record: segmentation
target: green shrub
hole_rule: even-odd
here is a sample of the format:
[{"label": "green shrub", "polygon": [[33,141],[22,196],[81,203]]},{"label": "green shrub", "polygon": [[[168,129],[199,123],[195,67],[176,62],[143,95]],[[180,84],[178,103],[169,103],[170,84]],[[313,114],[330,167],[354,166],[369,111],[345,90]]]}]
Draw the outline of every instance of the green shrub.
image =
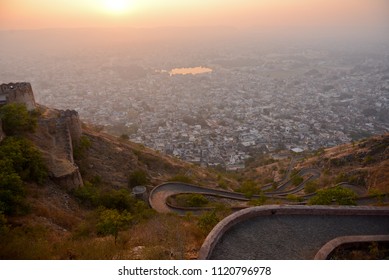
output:
[{"label": "green shrub", "polygon": [[105,207],[106,208],[111,209],[115,209],[121,211],[128,210],[126,211],[131,211],[136,202],[136,199],[132,196],[128,190],[124,189],[119,189],[121,190],[113,190],[105,191],[101,192],[100,197],[100,205]]},{"label": "green shrub", "polygon": [[28,209],[24,199],[25,193],[23,181],[33,181],[41,184],[47,178],[47,172],[39,151],[28,140],[14,137],[7,137],[0,145],[0,209],[5,214],[9,215],[25,213]]},{"label": "green shrub", "polygon": [[9,229],[7,224],[7,220],[2,211],[0,211],[0,235],[1,235],[7,232]]},{"label": "green shrub", "polygon": [[84,136],[81,136],[79,143],[75,144],[74,142],[73,145],[73,155],[74,159],[79,160],[83,159],[85,156],[86,151],[90,149],[92,145],[91,141],[90,140],[87,136],[83,135]]},{"label": "green shrub", "polygon": [[257,195],[261,194],[261,192],[260,188],[257,187],[255,182],[250,180],[243,182],[242,184],[236,191],[244,194],[247,198],[251,198],[253,195]]},{"label": "green shrub", "polygon": [[179,175],[176,175],[168,180],[169,181],[174,182],[178,182],[190,184],[194,182],[193,181],[189,176],[181,174],[177,174]]},{"label": "green shrub", "polygon": [[291,183],[295,186],[299,186],[304,180],[303,177],[299,176],[300,175],[296,175],[291,179]]},{"label": "green shrub", "polygon": [[128,183],[129,187],[133,188],[134,187],[139,186],[143,186],[148,184],[149,182],[149,180],[147,176],[147,173],[143,170],[138,169],[138,170],[133,171],[129,176]]},{"label": "green shrub", "polygon": [[208,200],[204,195],[198,194],[180,194],[175,196],[175,201],[177,202],[178,206],[185,207],[201,207],[207,205],[209,201]]},{"label": "green shrub", "polygon": [[355,198],[356,200],[356,194],[351,190],[338,186],[333,188],[323,189],[317,191],[317,195],[312,198],[308,201],[308,204],[315,205],[329,205],[333,204],[344,205],[356,205]]},{"label": "green shrub", "polygon": [[43,183],[47,177],[47,169],[44,163],[40,152],[31,142],[26,139],[22,138],[11,137],[7,137],[1,144],[0,149],[0,159],[7,159],[12,163],[14,171],[20,176],[22,180],[27,181],[33,181],[39,184]]},{"label": "green shrub", "polygon": [[2,121],[2,127],[4,132],[9,136],[20,135],[24,134],[28,132],[32,132],[35,130],[37,123],[37,119],[34,114],[29,112],[24,104],[14,103],[4,105],[0,109],[0,118]]},{"label": "green shrub", "polygon": [[313,180],[306,182],[304,188],[305,195],[306,194],[310,194],[316,192],[318,188],[318,182],[316,180]]},{"label": "green shrub", "polygon": [[265,195],[263,194],[262,194],[257,198],[249,201],[249,205],[254,206],[260,206],[264,205],[267,199]]},{"label": "green shrub", "polygon": [[98,223],[96,225],[97,234],[104,236],[108,235],[112,235],[115,239],[115,244],[117,239],[119,231],[128,228],[133,218],[131,214],[126,211],[120,212],[115,209],[101,209],[99,215]]},{"label": "green shrub", "polygon": [[226,189],[228,188],[228,184],[224,179],[218,178],[218,187],[223,188],[221,189]]},{"label": "green shrub", "polygon": [[201,230],[204,234],[208,234],[216,225],[220,220],[219,219],[216,213],[216,211],[212,211],[210,212],[206,212],[199,217],[198,221],[198,225]]},{"label": "green shrub", "polygon": [[288,194],[286,197],[289,201],[294,202],[302,202],[303,200],[303,198],[293,194]]},{"label": "green shrub", "polygon": [[96,207],[99,205],[100,201],[100,190],[93,184],[89,182],[85,182],[84,185],[77,188],[73,190],[73,195],[82,202],[82,204],[87,206],[90,207]]},{"label": "green shrub", "polygon": [[128,134],[122,134],[121,136],[120,134],[120,139],[123,140],[129,140],[129,138]]}]

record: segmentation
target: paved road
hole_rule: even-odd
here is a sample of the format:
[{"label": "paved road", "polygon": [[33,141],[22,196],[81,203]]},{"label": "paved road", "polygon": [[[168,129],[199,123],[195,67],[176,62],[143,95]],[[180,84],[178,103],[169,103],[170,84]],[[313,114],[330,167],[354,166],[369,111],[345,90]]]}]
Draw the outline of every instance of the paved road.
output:
[{"label": "paved road", "polygon": [[[181,209],[173,208],[166,204],[167,199],[171,196],[179,194],[190,193],[195,193],[199,194],[210,195],[244,201],[248,201],[247,197],[241,193],[232,192],[214,189],[206,188],[188,184],[176,182],[171,182],[169,183],[162,184],[154,188],[150,194],[149,201],[152,208],[159,212],[163,213],[174,212],[180,214],[185,214],[186,211]],[[286,191],[277,190],[272,192],[265,192],[265,196],[269,198],[274,197],[278,199],[286,199],[287,195],[299,192],[303,189],[306,182],[317,178],[320,176],[320,172],[315,169],[304,169],[297,173],[301,176],[310,175],[307,179],[298,186]],[[188,211],[196,212],[196,209],[188,209]],[[284,186],[287,184],[283,183],[281,184]]]},{"label": "paved road", "polygon": [[173,195],[187,193],[193,193],[209,195],[216,195],[216,196],[239,200],[248,200],[243,194],[207,188],[197,186],[183,183],[172,182],[160,185],[153,189],[150,195],[149,201],[152,208],[161,213],[174,212],[182,214],[188,211],[186,211],[173,208],[167,205],[166,202],[168,198]]},{"label": "paved road", "polygon": [[269,216],[259,216],[237,224],[227,231],[216,245],[211,255],[210,259],[235,259],[239,260],[258,259],[278,259],[285,260],[290,259],[294,260],[301,259],[313,259],[318,250],[329,241],[339,236],[356,235],[389,235],[389,216],[340,216],[292,215],[271,215]]},{"label": "paved road", "polygon": [[[149,200],[150,206],[158,212],[165,213],[173,212],[182,215],[189,211],[195,213],[201,213],[206,209],[197,209],[195,208],[181,209],[167,205],[167,199],[171,196],[179,194],[192,193],[210,195],[243,201],[248,201],[245,195],[241,193],[227,191],[207,188],[194,185],[176,182],[168,182],[160,185],[154,188],[150,194]],[[285,200],[287,203],[287,195],[299,193],[303,190],[306,183],[320,177],[320,171],[312,168],[307,168],[302,170],[297,174],[300,176],[305,176],[306,178],[300,185],[293,187],[290,179],[287,181],[283,180],[275,191],[268,191],[263,194],[268,198],[275,198],[278,200]],[[368,197],[364,197],[366,194],[366,188],[351,185],[347,183],[340,183],[341,186],[353,190],[361,198],[358,198],[358,205],[370,205],[377,202],[377,198]],[[308,199],[316,194],[310,194],[301,196],[305,200],[300,204],[305,204]],[[385,195],[383,202],[389,202],[389,195]],[[259,196],[253,196],[254,199]]]}]

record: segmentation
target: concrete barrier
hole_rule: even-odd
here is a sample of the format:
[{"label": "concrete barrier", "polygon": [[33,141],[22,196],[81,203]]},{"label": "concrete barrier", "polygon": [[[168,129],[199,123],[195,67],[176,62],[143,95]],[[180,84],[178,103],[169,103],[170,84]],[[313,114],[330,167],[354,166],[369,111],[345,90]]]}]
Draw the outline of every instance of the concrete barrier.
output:
[{"label": "concrete barrier", "polygon": [[389,235],[365,235],[363,236],[342,236],[334,239],[325,244],[317,253],[314,258],[316,260],[326,260],[331,253],[338,247],[345,244],[354,243],[375,242],[389,242]]},{"label": "concrete barrier", "polygon": [[389,208],[381,207],[357,206],[322,206],[276,205],[272,205],[268,206],[262,206],[249,208],[236,212],[219,222],[207,236],[199,252],[199,259],[209,259],[216,245],[224,234],[227,231],[232,227],[237,224],[255,217],[270,215],[333,215],[337,216],[346,215],[353,216],[360,215],[369,216],[367,215],[377,216],[383,216],[381,215],[389,216]]}]

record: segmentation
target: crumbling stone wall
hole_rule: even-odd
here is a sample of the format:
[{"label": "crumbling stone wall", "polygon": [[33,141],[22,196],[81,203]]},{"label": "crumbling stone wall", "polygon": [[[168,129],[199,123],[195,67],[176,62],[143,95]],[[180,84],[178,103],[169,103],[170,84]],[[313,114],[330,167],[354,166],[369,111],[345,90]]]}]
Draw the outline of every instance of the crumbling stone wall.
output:
[{"label": "crumbling stone wall", "polygon": [[38,125],[39,128],[33,136],[35,142],[43,152],[44,158],[48,165],[49,173],[50,177],[59,185],[67,189],[73,189],[83,185],[83,181],[78,167],[75,163],[73,157],[73,134],[77,142],[81,136],[81,124],[76,111],[61,111],[53,110],[57,113],[51,115],[52,117],[39,120]]},{"label": "crumbling stone wall", "polygon": [[5,96],[6,100],[6,104],[11,103],[18,103],[25,104],[28,110],[33,110],[37,107],[36,106],[35,100],[31,85],[30,83],[22,82],[21,83],[17,83],[1,84],[0,87],[0,95]]},{"label": "crumbling stone wall", "polygon": [[[60,185],[68,189],[76,188],[83,185],[83,181],[78,166],[74,163],[73,154],[73,144],[78,144],[82,134],[81,122],[77,111],[73,110],[49,110],[52,112],[45,117],[39,118],[37,132],[30,136],[40,149],[47,164],[51,178]],[[25,104],[28,110],[32,110],[36,108],[35,98],[32,90],[31,83],[21,83],[0,84],[0,100],[2,104],[15,103],[20,103]],[[0,122],[0,141],[6,136],[1,128],[1,120]]]},{"label": "crumbling stone wall", "polygon": [[60,119],[62,119],[66,124],[68,128],[70,134],[71,140],[73,143],[78,144],[82,134],[82,131],[81,122],[77,111],[73,110],[68,110],[64,111],[60,111]]}]

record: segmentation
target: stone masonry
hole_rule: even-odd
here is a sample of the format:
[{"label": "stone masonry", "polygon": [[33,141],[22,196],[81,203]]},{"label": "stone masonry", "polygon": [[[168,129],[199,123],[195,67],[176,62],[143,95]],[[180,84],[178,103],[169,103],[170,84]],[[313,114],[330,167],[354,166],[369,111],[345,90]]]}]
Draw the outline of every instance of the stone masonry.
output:
[{"label": "stone masonry", "polygon": [[34,96],[31,85],[30,83],[23,82],[19,83],[0,84],[0,105],[11,103],[18,103],[25,104],[28,110],[32,110],[36,108],[36,105]]}]

